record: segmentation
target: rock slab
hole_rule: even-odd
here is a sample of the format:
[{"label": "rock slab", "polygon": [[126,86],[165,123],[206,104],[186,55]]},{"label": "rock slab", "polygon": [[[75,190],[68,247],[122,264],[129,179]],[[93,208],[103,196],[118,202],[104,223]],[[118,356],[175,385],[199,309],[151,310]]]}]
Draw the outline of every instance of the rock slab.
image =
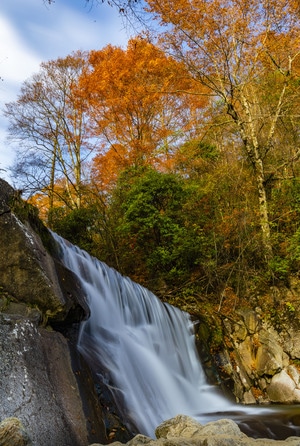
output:
[{"label": "rock slab", "polygon": [[65,338],[58,332],[50,332],[35,325],[32,321],[23,318],[15,320],[12,316],[5,315],[0,317],[0,402],[0,420],[9,417],[18,417],[27,430],[33,445],[54,446],[61,446],[88,445],[88,440],[87,428],[76,380],[72,371],[69,351]]}]

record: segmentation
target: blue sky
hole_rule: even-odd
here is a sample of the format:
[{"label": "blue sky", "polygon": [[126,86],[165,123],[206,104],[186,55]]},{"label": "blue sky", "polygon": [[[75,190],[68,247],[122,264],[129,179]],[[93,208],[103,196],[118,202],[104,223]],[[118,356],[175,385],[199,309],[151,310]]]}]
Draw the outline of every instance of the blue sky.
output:
[{"label": "blue sky", "polygon": [[63,57],[76,50],[100,49],[109,43],[125,47],[129,38],[128,31],[117,11],[105,3],[97,5],[92,8],[82,0],[56,0],[51,6],[47,5],[41,0],[1,0],[0,13],[0,77],[4,80],[0,80],[0,170],[0,176],[11,182],[6,170],[13,160],[13,149],[7,145],[7,128],[8,124],[3,115],[4,104],[16,100],[22,83],[38,70],[41,62]]}]

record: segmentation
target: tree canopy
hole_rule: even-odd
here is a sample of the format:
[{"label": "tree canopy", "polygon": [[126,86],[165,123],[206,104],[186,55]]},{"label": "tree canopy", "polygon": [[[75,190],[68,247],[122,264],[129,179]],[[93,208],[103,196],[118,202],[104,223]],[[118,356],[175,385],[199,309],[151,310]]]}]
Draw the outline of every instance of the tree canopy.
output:
[{"label": "tree canopy", "polygon": [[168,56],[161,50],[142,37],[129,40],[126,50],[116,47],[108,46],[101,50],[90,52],[89,69],[81,78],[78,94],[83,96],[88,103],[92,135],[100,139],[97,156],[94,160],[94,171],[98,182],[102,181],[104,186],[116,178],[123,169],[133,165],[140,166],[146,164],[163,168],[172,157],[176,147],[192,135],[199,124],[198,116],[207,104],[207,99],[203,96],[189,95],[190,90],[203,91],[188,77],[184,66]]},{"label": "tree canopy", "polygon": [[21,188],[32,186],[32,200],[42,211],[42,216],[52,228],[126,274],[155,291],[179,289],[187,293],[222,293],[229,286],[237,296],[270,283],[286,283],[299,266],[300,212],[299,160],[300,152],[299,90],[300,86],[299,4],[292,0],[241,0],[148,0],[136,13],[144,6],[144,23],[154,20],[155,33],[148,29],[140,36],[130,39],[126,48],[111,46],[85,53],[77,52],[63,59],[42,63],[40,72],[24,83],[19,98],[5,108],[11,123],[10,132],[19,148],[14,171]]},{"label": "tree canopy", "polygon": [[[298,125],[298,116],[295,112],[299,95],[298,83],[300,54],[299,49],[299,4],[294,1],[239,1],[201,0],[189,1],[175,0],[172,4],[167,0],[148,0],[148,9],[165,29],[161,35],[161,42],[164,48],[187,67],[192,78],[208,88],[213,96],[221,102],[222,106],[234,125],[236,133],[244,147],[245,155],[252,168],[257,190],[263,244],[266,256],[270,258],[272,254],[267,196],[267,188],[274,179],[282,175],[282,168],[289,169],[300,156],[298,132],[293,135],[293,147],[289,146],[282,152],[282,125],[291,126],[291,122]],[[280,150],[279,160],[277,155]]]},{"label": "tree canopy", "polygon": [[[34,75],[24,83],[17,101],[6,104],[5,113],[10,122],[9,132],[12,138],[18,142],[16,161],[13,168],[14,176],[24,182],[27,190],[34,192],[45,191],[49,197],[50,207],[53,206],[54,195],[59,196],[69,208],[80,207],[81,199],[82,174],[83,162],[91,150],[91,145],[87,139],[87,116],[84,101],[73,94],[73,89],[85,67],[86,62],[84,53],[78,52],[69,56],[41,64],[40,72]],[[58,185],[63,181],[63,186]]]}]

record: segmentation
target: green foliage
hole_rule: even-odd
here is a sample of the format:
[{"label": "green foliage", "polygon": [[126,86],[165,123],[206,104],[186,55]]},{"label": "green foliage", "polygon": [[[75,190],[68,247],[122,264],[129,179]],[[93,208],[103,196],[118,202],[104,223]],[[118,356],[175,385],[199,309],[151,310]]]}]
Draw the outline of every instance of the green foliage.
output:
[{"label": "green foliage", "polygon": [[295,268],[296,264],[298,268],[299,267],[300,261],[300,229],[299,227],[295,233],[294,233],[290,239],[290,242],[289,249],[288,249],[291,261],[294,265]]},{"label": "green foliage", "polygon": [[212,255],[214,240],[209,227],[206,234],[204,230],[205,224],[210,224],[210,212],[203,211],[207,206],[205,195],[209,189],[205,183],[198,184],[185,178],[178,174],[163,173],[149,167],[132,167],[122,172],[112,195],[107,197],[106,220],[105,227],[100,228],[98,224],[99,233],[93,229],[93,253],[110,265],[153,290],[161,294],[161,290],[166,288],[176,288],[186,281],[190,280],[192,274],[200,269],[206,257]]},{"label": "green foliage", "polygon": [[182,174],[190,178],[198,178],[202,175],[210,170],[213,163],[217,161],[220,157],[219,151],[217,149],[214,145],[197,140],[190,140],[183,144],[178,151],[176,158],[176,170]]},{"label": "green foliage", "polygon": [[285,281],[287,278],[290,270],[289,265],[289,260],[278,256],[274,256],[270,261],[269,263],[270,273],[276,278],[280,280]]},{"label": "green foliage", "polygon": [[12,298],[12,297],[0,284],[0,311],[2,311],[9,303]]},{"label": "green foliage", "polygon": [[290,362],[290,363],[295,365],[298,369],[299,371],[300,369],[300,360],[296,358],[295,359],[291,359]]},{"label": "green foliage", "polygon": [[66,212],[66,210],[62,208],[53,208],[51,218],[53,232],[54,231],[72,243],[91,253],[94,249],[94,245],[91,230],[95,217],[94,208],[82,208],[76,209]]},{"label": "green foliage", "polygon": [[16,215],[23,223],[30,221],[35,222],[33,221],[38,220],[38,209],[29,203],[24,200],[19,196],[17,192],[13,196],[10,203],[11,209]]},{"label": "green foliage", "polygon": [[224,343],[224,335],[222,325],[222,321],[215,312],[213,306],[209,303],[201,305],[200,314],[201,321],[199,333],[201,338],[207,345],[211,353],[215,353],[218,352]]},{"label": "green foliage", "polygon": [[273,233],[272,237],[274,253],[274,257],[270,263],[270,272],[277,279],[287,282],[290,274],[298,271],[300,263],[300,184],[296,177],[292,179],[284,181],[273,190],[272,199],[270,208],[273,222],[272,227]]},{"label": "green foliage", "polygon": [[294,313],[296,310],[294,306],[291,302],[287,301],[289,302],[285,302],[286,309],[287,309],[289,313]]},{"label": "green foliage", "polygon": [[[163,280],[166,284],[173,285],[188,279],[193,269],[197,267],[201,256],[201,248],[204,242],[203,234],[197,226],[189,224],[188,215],[183,212],[190,195],[183,178],[177,175],[162,173],[150,168],[136,171],[135,178],[131,174],[129,183],[128,171],[120,180],[113,197],[110,210],[118,208],[117,225],[115,229],[118,235],[120,245],[129,247],[126,254],[127,265],[123,264],[124,272],[133,274],[130,270],[135,262],[139,262],[144,272],[144,281],[150,282]],[[123,187],[124,177],[126,182]]]},{"label": "green foliage", "polygon": [[[191,297],[184,290],[193,289],[192,297],[207,294],[211,300],[227,287],[231,287],[238,299],[245,296],[255,296],[274,283],[288,285],[290,274],[298,270],[300,258],[300,188],[297,181],[286,181],[275,185],[270,196],[270,214],[272,221],[272,239],[274,255],[267,266],[262,255],[260,229],[257,223],[256,192],[252,185],[253,179],[247,166],[242,168],[238,161],[227,164],[213,145],[192,141],[181,147],[173,173],[161,172],[151,167],[132,166],[121,173],[114,189],[100,200],[96,193],[91,194],[84,207],[73,211],[67,211],[63,208],[53,210],[51,217],[54,230],[69,240],[160,295],[167,293],[170,300],[178,298],[182,309]],[[288,314],[293,313],[286,307]]]},{"label": "green foliage", "polygon": [[28,202],[24,200],[16,193],[13,197],[10,203],[11,209],[20,220],[23,224],[29,223],[34,230],[38,233],[42,240],[43,244],[51,253],[54,248],[52,242],[51,236],[49,231],[43,222],[39,217],[39,209]]}]

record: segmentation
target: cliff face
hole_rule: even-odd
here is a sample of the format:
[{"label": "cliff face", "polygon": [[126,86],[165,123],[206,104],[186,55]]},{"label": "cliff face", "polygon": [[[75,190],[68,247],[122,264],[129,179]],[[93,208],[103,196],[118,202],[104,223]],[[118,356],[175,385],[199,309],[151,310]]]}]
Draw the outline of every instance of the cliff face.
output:
[{"label": "cliff face", "polygon": [[[300,404],[300,294],[299,281],[295,276],[291,281],[289,288],[280,288],[271,287],[268,293],[247,306],[222,313],[222,311],[215,315],[222,339],[217,348],[211,350],[211,358],[215,366],[223,385],[228,388],[238,402],[245,404],[267,404],[271,403],[288,404]],[[207,326],[199,335],[205,343],[209,338],[211,329]]]},{"label": "cliff face", "polygon": [[42,225],[31,210],[5,181],[0,180],[0,362],[0,420],[10,417],[18,417],[28,433],[34,446],[77,446],[85,446],[97,439],[105,440],[105,432],[101,412],[94,389],[87,370],[81,381],[78,369],[84,367],[75,349],[76,337],[76,325],[89,314],[78,282],[74,276],[60,264],[56,254],[56,245],[49,232]]}]

